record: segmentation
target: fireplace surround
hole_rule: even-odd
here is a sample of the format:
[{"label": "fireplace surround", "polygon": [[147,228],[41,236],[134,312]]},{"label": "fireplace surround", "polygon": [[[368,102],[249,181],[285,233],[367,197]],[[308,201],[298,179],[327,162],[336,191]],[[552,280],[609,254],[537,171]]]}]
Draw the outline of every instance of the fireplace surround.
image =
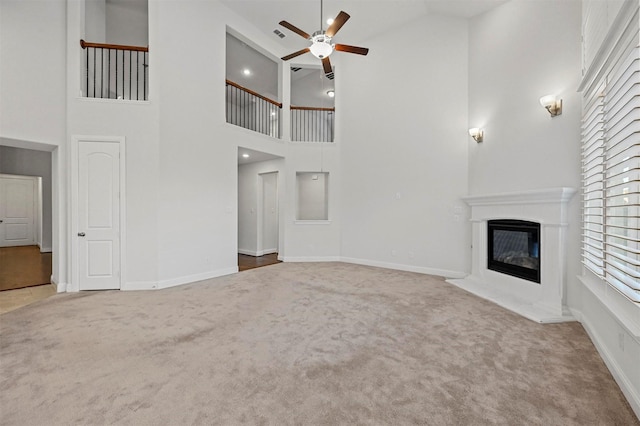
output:
[{"label": "fireplace surround", "polygon": [[[448,280],[448,282],[513,311],[536,322],[562,322],[575,320],[565,305],[567,248],[566,234],[568,226],[567,217],[568,203],[576,192],[574,188],[561,187],[506,193],[468,196],[462,199],[471,207],[472,241],[472,259],[471,272],[466,278]],[[528,256],[519,255],[520,259],[513,260],[514,256],[505,263],[516,263],[530,266],[534,264],[537,257],[539,275],[536,280],[494,270],[489,267],[489,223],[495,221],[500,225],[526,224],[539,226],[538,246],[528,231],[516,237],[514,242],[500,242],[512,248],[518,247],[527,252]]]}]

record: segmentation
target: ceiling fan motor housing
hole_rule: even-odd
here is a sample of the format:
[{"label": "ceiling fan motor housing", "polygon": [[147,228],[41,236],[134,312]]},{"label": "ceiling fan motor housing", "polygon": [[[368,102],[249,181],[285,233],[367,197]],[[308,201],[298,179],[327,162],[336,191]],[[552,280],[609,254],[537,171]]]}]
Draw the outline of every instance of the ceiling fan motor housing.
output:
[{"label": "ceiling fan motor housing", "polygon": [[310,50],[312,54],[320,59],[327,57],[334,51],[334,45],[332,42],[332,38],[326,35],[324,31],[316,31],[311,38],[312,44],[310,47]]}]

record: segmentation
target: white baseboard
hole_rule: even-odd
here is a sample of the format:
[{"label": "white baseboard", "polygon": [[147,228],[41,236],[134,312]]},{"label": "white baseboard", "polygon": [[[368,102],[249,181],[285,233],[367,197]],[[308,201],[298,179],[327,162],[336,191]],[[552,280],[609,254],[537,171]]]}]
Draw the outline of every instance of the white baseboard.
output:
[{"label": "white baseboard", "polygon": [[158,288],[161,289],[172,287],[180,285],[204,280],[218,277],[233,274],[238,272],[238,265],[228,268],[202,273],[181,277],[174,278],[167,280],[163,280],[158,282]]},{"label": "white baseboard", "polygon": [[238,272],[238,266],[223,269],[181,277],[174,278],[157,282],[153,281],[149,281],[129,282],[124,284],[121,289],[123,291],[129,291],[150,290],[163,289],[213,278],[232,274]]},{"label": "white baseboard", "polygon": [[240,254],[258,257],[269,254],[275,253],[279,252],[278,251],[277,247],[272,249],[268,249],[260,251],[255,251],[242,249],[238,249],[238,253]]},{"label": "white baseboard", "polygon": [[278,257],[278,259],[287,262],[338,262],[342,260],[339,256],[310,256],[290,257],[284,256],[286,257]]},{"label": "white baseboard", "polygon": [[62,293],[67,292],[67,285],[68,284],[64,283],[55,282],[52,275],[50,282],[51,280],[51,284],[56,288],[56,292],[58,293]]},{"label": "white baseboard", "polygon": [[605,344],[605,340],[600,337],[596,330],[591,324],[587,316],[583,315],[581,311],[572,310],[573,315],[579,319],[594,345],[629,403],[636,416],[640,419],[640,395],[631,382],[628,377],[612,355]]},{"label": "white baseboard", "polygon": [[242,249],[238,249],[238,253],[240,254],[252,256],[256,257],[259,256],[257,251],[248,250]]},{"label": "white baseboard", "polygon": [[440,276],[448,278],[463,278],[467,276],[467,273],[458,271],[446,270],[434,268],[415,266],[411,265],[399,264],[355,258],[342,257],[339,259],[343,262],[384,268],[432,275]]},{"label": "white baseboard", "polygon": [[44,247],[40,246],[40,252],[43,253],[51,253],[52,251],[52,247]]},{"label": "white baseboard", "polygon": [[141,281],[139,282],[128,282],[123,284],[121,288],[122,291],[132,291],[147,290],[151,290],[158,289],[158,283],[154,281]]}]

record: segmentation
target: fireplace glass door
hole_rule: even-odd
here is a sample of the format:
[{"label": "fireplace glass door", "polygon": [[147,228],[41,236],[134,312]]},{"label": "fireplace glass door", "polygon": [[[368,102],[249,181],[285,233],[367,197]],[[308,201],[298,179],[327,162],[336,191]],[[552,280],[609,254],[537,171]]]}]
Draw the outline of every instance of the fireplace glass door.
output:
[{"label": "fireplace glass door", "polygon": [[488,269],[514,276],[540,284],[540,223],[516,220],[489,220],[488,225]]}]

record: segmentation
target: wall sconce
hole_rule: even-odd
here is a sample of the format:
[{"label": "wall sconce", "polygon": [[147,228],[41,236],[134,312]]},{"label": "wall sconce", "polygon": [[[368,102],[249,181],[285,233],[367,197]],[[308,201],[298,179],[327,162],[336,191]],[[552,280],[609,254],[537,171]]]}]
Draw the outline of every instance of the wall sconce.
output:
[{"label": "wall sconce", "polygon": [[547,95],[540,98],[540,104],[550,113],[551,117],[554,117],[562,114],[562,99],[558,100],[555,95]]},{"label": "wall sconce", "polygon": [[477,128],[472,128],[470,129],[469,130],[469,135],[478,143],[483,142],[483,137],[484,133],[483,129]]}]

